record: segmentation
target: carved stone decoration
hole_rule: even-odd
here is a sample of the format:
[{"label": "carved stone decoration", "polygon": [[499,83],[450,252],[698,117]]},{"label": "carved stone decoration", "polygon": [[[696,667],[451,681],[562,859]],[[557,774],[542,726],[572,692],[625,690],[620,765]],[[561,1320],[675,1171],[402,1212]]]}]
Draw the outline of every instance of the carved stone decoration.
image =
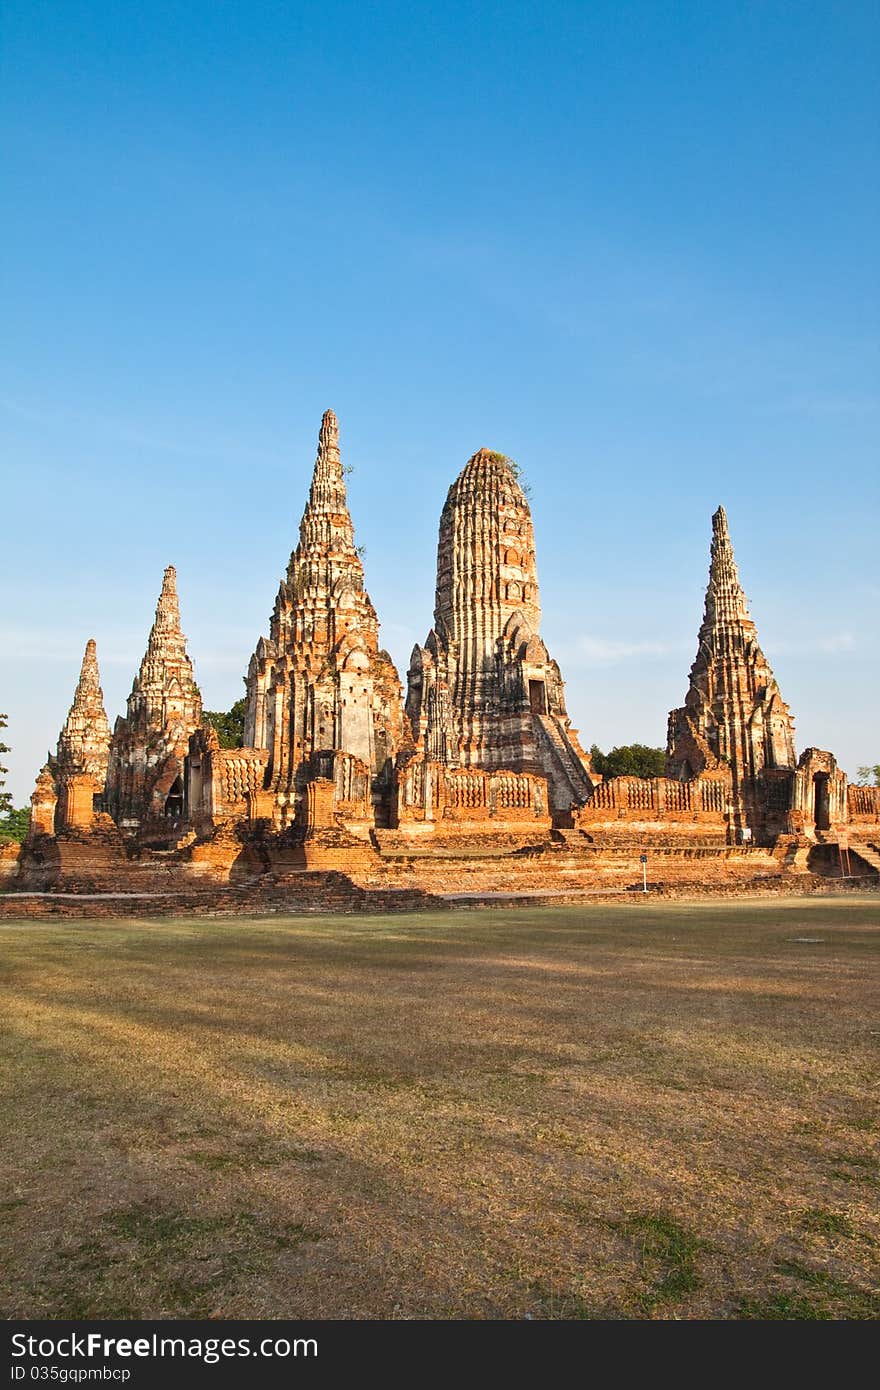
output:
[{"label": "carved stone decoration", "polygon": [[355,758],[368,769],[372,784],[368,817],[385,824],[389,811],[394,759],[404,739],[400,679],[388,653],[379,648],[377,615],[364,585],[364,570],[348,508],[335,413],[329,409],[323,416],[309,497],[300,524],[300,535],[277,596],[268,637],[260,639],[248,668],[245,745],[269,751],[265,790],[274,793],[276,823],[283,826],[296,819],[308,824],[306,786],[315,778],[339,782],[334,764],[338,754]]},{"label": "carved stone decoration", "polygon": [[128,699],[126,716],[117,719],[111,742],[106,795],[107,808],[118,825],[136,829],[149,823],[178,822],[183,818],[184,786],[184,766],[189,737],[202,722],[202,702],[181,628],[175,569],[171,566],[166,568],[147,649]]},{"label": "carved stone decoration", "polygon": [[720,506],[713,516],[709,576],[704,615],[684,707],[669,713],[667,753],[669,774],[684,781],[726,765],[733,779],[733,828],[762,830],[763,812],[759,781],[770,783],[774,770],[795,769],[794,721],[762,650],[739,578],[724,508]]},{"label": "carved stone decoration", "polygon": [[414,648],[408,674],[407,712],[418,748],[426,759],[457,767],[504,768],[547,777],[552,810],[563,813],[588,799],[594,782],[589,762],[570,723],[564,704],[564,683],[539,634],[541,616],[532,515],[514,466],[502,455],[482,448],[471,458],[448,493],[440,520],[434,626],[423,647]]}]

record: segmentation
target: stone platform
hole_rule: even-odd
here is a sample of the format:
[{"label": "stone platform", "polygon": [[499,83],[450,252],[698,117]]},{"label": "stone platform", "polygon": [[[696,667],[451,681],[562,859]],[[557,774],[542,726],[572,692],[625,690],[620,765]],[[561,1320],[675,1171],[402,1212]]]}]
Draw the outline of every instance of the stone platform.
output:
[{"label": "stone platform", "polygon": [[376,832],[369,843],[335,830],[297,836],[231,833],[165,850],[132,849],[110,834],[51,837],[23,848],[18,876],[6,879],[0,902],[0,917],[159,915],[268,911],[387,912],[498,904],[513,905],[643,897],[642,853],[647,852],[646,874],[650,893],[697,897],[761,892],[820,891],[848,886],[880,887],[880,847],[871,839],[848,842],[849,860],[842,858],[837,844],[787,841],[774,848],[719,845],[709,837],[649,844],[610,837],[606,842],[577,830],[555,831],[543,837],[508,835],[496,842],[450,837],[443,841],[415,842],[394,831]]}]

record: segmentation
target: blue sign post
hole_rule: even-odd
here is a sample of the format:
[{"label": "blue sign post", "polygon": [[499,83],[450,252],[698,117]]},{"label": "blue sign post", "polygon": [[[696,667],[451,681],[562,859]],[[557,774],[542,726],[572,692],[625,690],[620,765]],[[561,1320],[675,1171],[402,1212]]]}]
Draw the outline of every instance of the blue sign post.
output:
[{"label": "blue sign post", "polygon": [[648,857],[647,853],[642,853],[640,856],[640,861],[642,866],[643,878],[643,892],[647,894],[647,867]]}]

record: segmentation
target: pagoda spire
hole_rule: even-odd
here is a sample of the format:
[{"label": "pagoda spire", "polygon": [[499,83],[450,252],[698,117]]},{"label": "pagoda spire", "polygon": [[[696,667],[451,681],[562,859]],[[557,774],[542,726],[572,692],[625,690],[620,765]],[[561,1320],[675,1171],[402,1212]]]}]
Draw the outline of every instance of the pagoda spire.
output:
[{"label": "pagoda spire", "polygon": [[162,641],[166,636],[181,637],[179,602],[176,581],[176,569],[172,564],[165,568],[162,586],[156,609],[154,622],[150,636],[150,644]]},{"label": "pagoda spire", "polygon": [[97,659],[96,642],[90,638],[86,645],[74,698],[57,743],[57,765],[59,772],[67,775],[89,773],[101,787],[106,777],[110,736],[109,724],[104,706]]},{"label": "pagoda spire", "polygon": [[100,683],[96,644],[95,639],[91,638],[87,641],[84,653],[80,675],[74,698],[74,706],[83,705],[95,694],[103,705],[103,696]]},{"label": "pagoda spire", "polygon": [[672,775],[692,777],[709,767],[728,764],[732,775],[735,795],[744,807],[748,797],[745,790],[764,769],[795,766],[794,722],[758,640],[758,635],[739,576],[725,510],[720,505],[712,517],[709,576],[697,653],[690,672],[689,687],[684,707],[670,713],[668,754]]},{"label": "pagoda spire", "polygon": [[201,722],[202,704],[181,626],[175,567],[167,565],[145,653],[128,697],[126,717],[117,719],[113,735],[107,789],[108,810],[118,824],[133,827],[171,812],[168,808],[176,804],[178,779],[182,779],[188,739]]},{"label": "pagoda spire", "polygon": [[290,556],[270,620],[269,635],[259,640],[248,669],[245,745],[272,752],[265,789],[280,797],[273,812],[279,825],[287,825],[307,809],[306,785],[313,776],[328,777],[327,767],[367,767],[388,807],[393,794],[393,760],[402,738],[402,711],[399,706],[399,679],[388,655],[378,647],[378,620],[364,583],[364,571],[348,506],[336,414],[327,409],[322,418],[310,488],[300,524],[298,543]]},{"label": "pagoda spire", "polygon": [[337,418],[334,412],[329,409],[324,412],[319,433],[318,449],[309,496],[308,509],[321,513],[348,513],[346,492],[339,445],[339,431]]},{"label": "pagoda spire", "polygon": [[144,656],[129,699],[129,717],[144,699],[152,715],[164,723],[168,716],[168,695],[174,694],[173,704],[182,703],[186,710],[186,722],[196,728],[201,716],[201,702],[194,679],[192,664],[186,649],[186,639],[181,629],[175,567],[171,564],[165,568],[162,585]]},{"label": "pagoda spire", "polygon": [[[297,576],[299,585],[332,585],[341,575],[335,571],[341,566],[346,579],[363,586],[363,567],[354,542],[354,529],[348,506],[343,467],[340,454],[338,421],[334,412],[328,409],[323,415],[318,440],[318,449],[307,503],[301,520],[299,543],[291,557],[288,569],[288,581]],[[302,573],[304,564],[309,573]]]},{"label": "pagoda spire", "polygon": [[133,695],[138,689],[161,688],[165,683],[166,668],[182,666],[192,680],[192,669],[186,650],[186,639],[181,629],[180,612],[175,567],[170,565],[165,568],[162,585],[139,674],[133,689]]},{"label": "pagoda spire", "polygon": [[712,537],[710,549],[710,567],[705,606],[704,624],[733,623],[750,623],[747,600],[740,582],[724,506],[719,506],[712,518]]},{"label": "pagoda spire", "polygon": [[331,408],[324,412],[319,433],[319,443],[314,476],[332,477],[341,481],[342,471],[339,443],[339,430],[337,416]]}]

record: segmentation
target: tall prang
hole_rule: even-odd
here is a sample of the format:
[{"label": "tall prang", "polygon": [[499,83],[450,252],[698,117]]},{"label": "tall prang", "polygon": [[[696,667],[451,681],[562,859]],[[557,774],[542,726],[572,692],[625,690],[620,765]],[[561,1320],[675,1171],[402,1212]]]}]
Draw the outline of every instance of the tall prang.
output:
[{"label": "tall prang", "polygon": [[67,718],[58,738],[56,756],[51,765],[57,778],[86,774],[92,778],[98,793],[103,792],[107,774],[111,736],[109,722],[105,710],[98,665],[95,639],[89,639],[86,645],[79,679]]},{"label": "tall prang", "polygon": [[551,809],[564,812],[588,799],[593,785],[589,762],[567,717],[561,672],[539,635],[541,617],[532,516],[515,467],[504,455],[483,448],[473,455],[448,493],[440,520],[434,626],[423,647],[414,647],[408,674],[407,712],[418,748],[427,759],[456,767],[520,771],[547,777]]},{"label": "tall prang", "polygon": [[756,780],[769,769],[793,769],[796,765],[793,719],[761,648],[740,581],[724,508],[720,506],[713,516],[709,576],[703,621],[698,636],[698,652],[691,669],[685,705],[669,715],[667,754],[670,775],[684,780],[726,764],[732,773],[735,817],[742,826],[761,819],[755,803]]},{"label": "tall prang", "polygon": [[181,629],[175,567],[167,566],[147,647],[127,702],[127,715],[117,719],[111,742],[106,795],[107,808],[117,824],[131,829],[163,820],[175,822],[183,815],[184,767],[189,737],[202,721],[202,701]]},{"label": "tall prang", "polygon": [[74,698],[58,739],[55,755],[50,757],[40,772],[32,802],[31,828],[32,832],[51,833],[55,829],[87,829],[92,823],[96,808],[102,804],[109,759],[110,729],[104,706],[94,639],[88,639]]},{"label": "tall prang", "polygon": [[272,819],[282,827],[295,821],[313,820],[306,808],[306,788],[320,779],[323,786],[333,782],[329,819],[384,823],[388,816],[395,757],[404,739],[400,679],[388,653],[379,647],[377,615],[365,587],[362,554],[355,544],[339,447],[338,421],[332,409],[323,414],[309,497],[300,523],[299,537],[277,595],[268,636],[260,639],[248,669],[244,745],[269,751],[264,790],[270,797]]}]

